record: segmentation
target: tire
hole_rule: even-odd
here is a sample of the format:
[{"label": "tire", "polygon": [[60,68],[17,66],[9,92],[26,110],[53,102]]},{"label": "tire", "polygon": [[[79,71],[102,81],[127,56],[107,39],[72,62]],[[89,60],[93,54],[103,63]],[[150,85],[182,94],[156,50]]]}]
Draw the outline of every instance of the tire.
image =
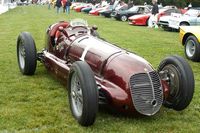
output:
[{"label": "tire", "polygon": [[179,26],[189,26],[189,23],[185,22],[183,22],[179,24],[181,25]]},{"label": "tire", "polygon": [[167,72],[167,78],[168,78],[167,82],[169,86],[169,93],[168,97],[166,97],[163,103],[164,106],[168,108],[172,108],[177,111],[180,111],[186,108],[190,103],[192,99],[194,91],[194,78],[192,70],[190,66],[182,57],[178,56],[170,56],[166,58],[160,63],[160,64],[158,68],[158,72],[163,71]]},{"label": "tire", "polygon": [[173,28],[166,26],[161,27],[165,30],[163,31],[172,31],[172,29]]},{"label": "tire", "polygon": [[146,21],[146,26],[149,26],[149,20],[150,16]]},{"label": "tire", "polygon": [[192,35],[190,36],[186,39],[185,48],[185,54],[187,58],[193,61],[198,62],[200,61],[200,44],[195,36]]},{"label": "tire", "polygon": [[71,66],[69,75],[68,80],[68,92],[70,107],[72,114],[79,124],[83,126],[89,126],[93,124],[95,120],[98,109],[98,91],[96,83],[94,77],[94,75],[91,69],[88,64],[82,61],[77,61]]},{"label": "tire", "polygon": [[93,36],[99,38],[100,38],[100,37],[99,33],[95,30],[93,32]]},{"label": "tire", "polygon": [[122,19],[120,20],[124,22],[127,21],[127,16],[123,15],[122,15],[120,19]]},{"label": "tire", "polygon": [[34,40],[31,35],[31,34],[27,32],[23,32],[18,36],[17,43],[17,51],[18,65],[20,70],[23,75],[33,75],[35,72],[37,64],[37,53],[35,44]]}]

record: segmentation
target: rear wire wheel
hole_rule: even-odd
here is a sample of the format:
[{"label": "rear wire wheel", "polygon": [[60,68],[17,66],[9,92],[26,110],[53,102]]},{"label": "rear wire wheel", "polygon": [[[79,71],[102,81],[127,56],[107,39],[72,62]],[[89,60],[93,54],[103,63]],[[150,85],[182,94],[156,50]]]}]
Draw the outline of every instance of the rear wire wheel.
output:
[{"label": "rear wire wheel", "polygon": [[19,68],[22,74],[27,75],[33,75],[36,69],[37,61],[37,53],[35,43],[33,38],[32,37],[30,33],[26,32],[22,32],[18,37],[17,42],[17,55]]}]

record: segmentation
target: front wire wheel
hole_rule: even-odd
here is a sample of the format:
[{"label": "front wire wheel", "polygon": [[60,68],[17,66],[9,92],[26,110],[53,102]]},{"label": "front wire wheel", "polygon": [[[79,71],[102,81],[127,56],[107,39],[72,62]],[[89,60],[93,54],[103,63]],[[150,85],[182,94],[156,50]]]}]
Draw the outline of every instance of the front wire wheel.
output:
[{"label": "front wire wheel", "polygon": [[77,62],[73,63],[70,69],[69,77],[68,78],[68,92],[70,107],[72,114],[79,124],[83,126],[89,126],[93,124],[95,122],[96,116],[98,109],[98,91],[95,78],[93,72],[90,67],[86,62],[80,61],[75,61]]},{"label": "front wire wheel", "polygon": [[81,117],[82,112],[83,108],[83,98],[82,89],[80,84],[80,80],[78,76],[77,72],[74,72],[74,74],[72,74],[71,81],[71,95],[70,95],[72,103],[72,108],[74,113],[77,117]]},{"label": "front wire wheel", "polygon": [[192,70],[190,66],[182,57],[178,56],[170,56],[166,58],[160,63],[160,64],[158,68],[158,72],[162,72],[161,71],[165,73],[167,78],[162,79],[160,80],[164,80],[168,83],[169,87],[169,93],[168,97],[165,98],[164,101],[163,105],[166,107],[176,109],[174,110],[180,111],[186,108],[190,103],[193,97],[194,89],[194,76]]}]

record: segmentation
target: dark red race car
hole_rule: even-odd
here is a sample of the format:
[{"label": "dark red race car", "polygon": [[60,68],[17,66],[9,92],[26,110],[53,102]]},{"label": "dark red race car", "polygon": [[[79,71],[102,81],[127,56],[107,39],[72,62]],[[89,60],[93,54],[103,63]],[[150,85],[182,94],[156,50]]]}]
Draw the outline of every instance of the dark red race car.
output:
[{"label": "dark red race car", "polygon": [[67,84],[68,94],[71,111],[76,120],[83,126],[88,126],[93,124],[95,120],[99,105],[106,105],[116,111],[133,114],[140,114],[148,116],[156,114],[160,109],[162,105],[169,108],[179,111],[185,109],[190,103],[192,99],[194,90],[194,77],[190,66],[184,59],[178,56],[170,56],[165,58],[160,64],[157,71],[146,60],[134,53],[132,53],[121,48],[100,38],[97,32],[97,27],[89,27],[85,21],[81,20],[74,20],[69,23],[64,21],[56,23],[47,28],[45,46],[43,50],[37,53],[35,43],[29,32],[21,32],[17,40],[17,53],[19,68],[23,75],[33,75],[36,69],[37,60],[43,63],[46,68]]}]

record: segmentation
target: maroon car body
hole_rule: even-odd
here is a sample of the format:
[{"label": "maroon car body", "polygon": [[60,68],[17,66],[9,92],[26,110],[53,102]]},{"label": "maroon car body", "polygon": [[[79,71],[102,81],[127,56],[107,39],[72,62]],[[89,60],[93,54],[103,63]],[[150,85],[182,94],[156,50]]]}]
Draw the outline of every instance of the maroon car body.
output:
[{"label": "maroon car body", "polygon": [[[176,56],[166,58],[160,65],[158,71],[153,68],[146,60],[139,56],[116,46],[108,42],[103,40],[95,33],[96,28],[90,28],[79,23],[75,24],[62,21],[52,25],[47,29],[45,47],[43,51],[37,53],[37,60],[41,61],[49,71],[53,73],[64,82],[70,84],[69,89],[69,97],[73,97],[75,91],[70,92],[73,88],[73,84],[77,79],[72,76],[76,69],[74,69],[78,63],[82,62],[88,65],[94,75],[93,77],[97,88],[93,88],[89,91],[97,91],[98,104],[106,105],[120,112],[125,112],[133,114],[140,114],[150,116],[158,112],[163,104],[167,107],[177,110],[181,110],[187,107],[192,99],[194,86],[193,75],[192,71],[188,64],[182,59]],[[30,41],[31,36],[27,35],[29,33],[21,33],[18,39],[17,46],[19,67],[22,73],[26,75],[34,75],[35,67],[34,61],[29,57],[31,61],[27,60],[29,55],[28,55],[27,51],[32,51],[35,49],[35,45],[29,49],[25,46],[29,44],[27,42],[25,38],[29,38]],[[93,124],[96,112],[90,109],[98,109],[96,104],[88,109],[89,118],[81,117],[85,114],[76,115],[77,110],[73,106],[73,98],[70,100],[72,113],[81,125],[86,126]],[[183,84],[189,88],[183,90],[184,94],[189,95],[186,103],[181,99],[176,99],[175,94],[172,95],[172,90],[176,92],[183,91],[179,87],[178,89],[173,85],[182,86]],[[97,93],[93,93],[87,97],[81,97],[83,104],[80,106],[84,113],[84,105],[87,107],[95,103],[89,103],[95,101],[95,97],[87,101],[91,97]],[[65,28],[62,31],[63,34],[55,42],[56,32],[61,28]],[[81,82],[75,83],[82,89],[81,94],[88,90],[80,87]],[[77,77],[85,79],[92,78],[87,75]],[[176,73],[182,73],[186,75],[181,77]],[[173,67],[181,68],[179,72]],[[187,80],[190,78],[190,86]],[[32,71],[29,69],[34,65]],[[179,79],[184,81],[184,83],[176,79]],[[94,113],[94,117],[90,115]],[[92,79],[87,82],[92,82]],[[30,42],[34,44],[34,41]],[[182,70],[183,67],[186,70]]]}]

